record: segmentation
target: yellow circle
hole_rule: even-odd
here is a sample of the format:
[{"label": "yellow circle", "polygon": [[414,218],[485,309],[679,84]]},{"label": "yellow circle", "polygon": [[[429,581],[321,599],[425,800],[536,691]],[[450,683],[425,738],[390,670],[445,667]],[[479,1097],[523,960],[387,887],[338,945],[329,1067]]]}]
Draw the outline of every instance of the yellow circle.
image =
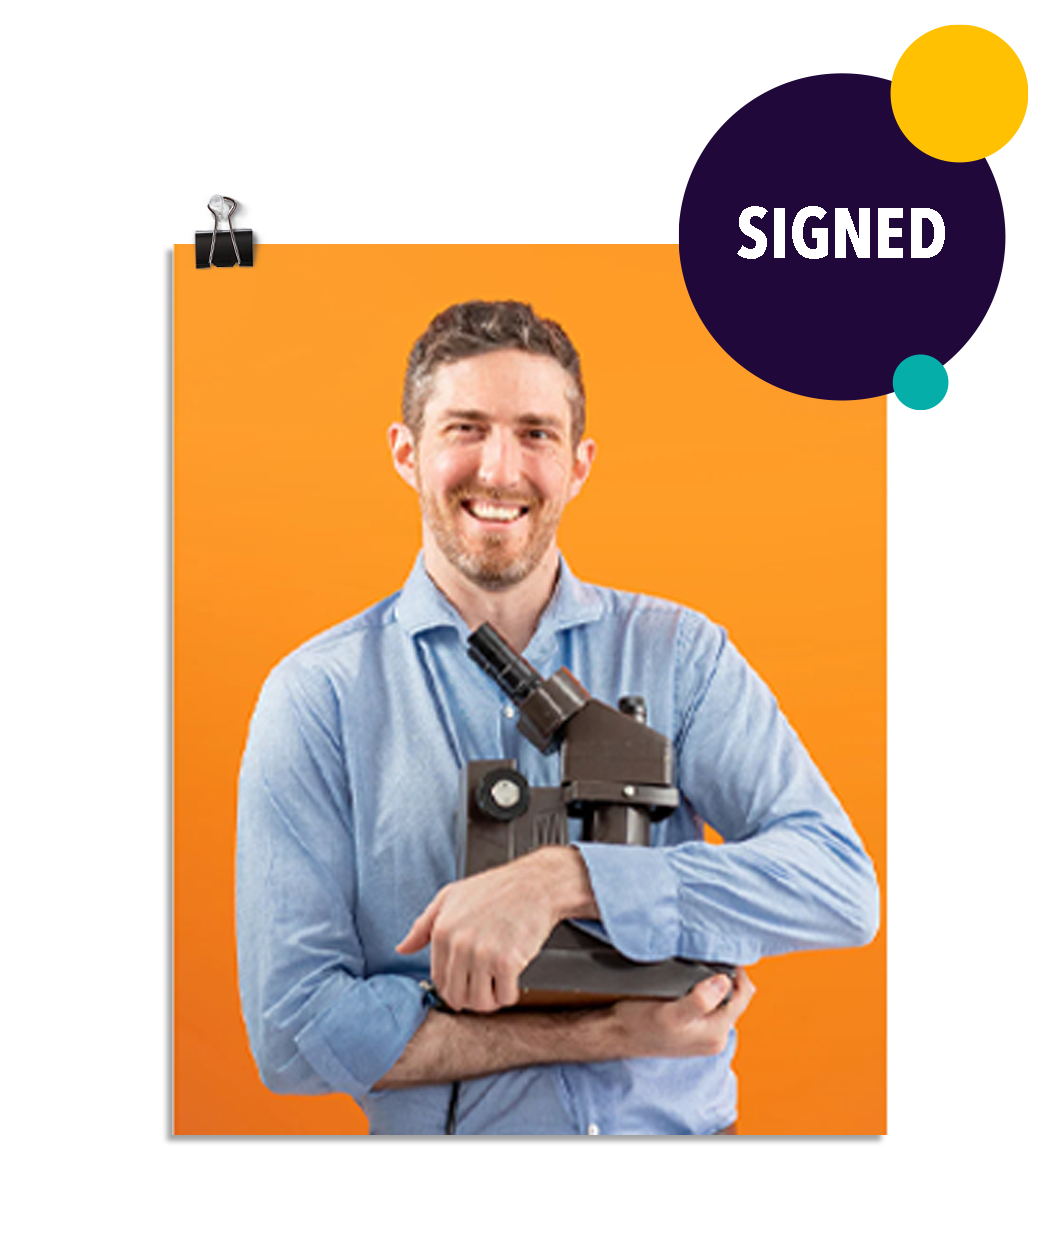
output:
[{"label": "yellow circle", "polygon": [[895,67],[891,89],[891,106],[900,129],[915,146],[934,157],[955,163],[982,159],[1003,147],[1019,128],[1028,107],[1028,80],[1019,58],[1004,40],[983,28],[967,25],[948,25],[927,32],[908,47]]}]

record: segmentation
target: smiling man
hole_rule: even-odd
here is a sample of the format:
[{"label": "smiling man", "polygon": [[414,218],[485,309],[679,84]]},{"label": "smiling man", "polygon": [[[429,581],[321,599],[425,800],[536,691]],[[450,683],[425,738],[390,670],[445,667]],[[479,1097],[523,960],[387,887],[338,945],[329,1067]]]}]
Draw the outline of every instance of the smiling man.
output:
[{"label": "smiling man", "polygon": [[[402,421],[388,431],[395,468],[419,496],[424,547],[402,592],[304,645],[276,667],[264,687],[249,735],[240,782],[238,886],[240,985],[250,1042],[265,1084],[278,1092],[347,1092],[365,1108],[374,1134],[708,1134],[735,1131],[734,1028],[754,991],[742,967],[770,953],[863,944],[876,932],[877,894],[871,863],[845,814],[761,682],[716,625],[687,608],[579,583],[559,555],[556,533],[564,508],[587,482],[596,448],[585,435],[585,393],[578,354],[560,327],[517,302],[474,302],[439,314],[413,348],[406,375]],[[544,848],[485,874],[459,880],[455,827],[460,767],[470,759],[514,758],[530,782],[556,784],[558,765],[518,736],[514,711],[466,655],[467,634],[487,619],[544,675],[564,665],[605,703],[632,692],[646,697],[650,723],[673,740],[681,807],[655,829],[650,850],[598,843]],[[516,1009],[519,974],[565,918],[596,919],[619,951],[642,962],[676,956],[738,963],[735,984],[715,976],[674,1001],[623,1001],[607,1007],[558,1013]],[[429,977],[449,1009],[439,1010],[424,994]],[[704,821],[727,841],[722,847],[703,843]]]}]

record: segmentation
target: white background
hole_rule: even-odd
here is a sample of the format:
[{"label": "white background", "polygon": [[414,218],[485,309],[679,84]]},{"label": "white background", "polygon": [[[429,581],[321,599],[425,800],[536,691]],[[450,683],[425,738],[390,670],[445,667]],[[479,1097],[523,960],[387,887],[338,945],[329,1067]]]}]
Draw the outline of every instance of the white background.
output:
[{"label": "white background", "polygon": [[[621,1247],[622,1254],[951,1255],[972,1247],[1033,1255],[1054,1239],[1055,989],[1057,710],[1056,399],[1046,380],[1055,362],[1056,28],[1030,4],[555,4],[339,5],[307,1],[298,5],[22,5],[6,17],[2,80],[4,139],[2,524],[3,934],[5,1229],[14,1255],[54,1256],[92,1246],[111,1256],[317,1255],[331,1248],[388,1255],[455,1247],[489,1256]],[[890,1136],[884,1139],[573,1145],[339,1141],[169,1139],[169,247],[211,223],[204,204],[214,191],[234,195],[259,242],[675,242],[683,186],[703,145],[729,115],[759,93],[792,78],[837,70],[889,77],[904,48],[923,32],[950,21],[986,25],[1013,45],[1028,72],[1032,105],[1019,135],[992,160],[1010,233],[1005,269],[992,309],[968,346],[949,363],[950,395],[932,412],[890,406]]]}]

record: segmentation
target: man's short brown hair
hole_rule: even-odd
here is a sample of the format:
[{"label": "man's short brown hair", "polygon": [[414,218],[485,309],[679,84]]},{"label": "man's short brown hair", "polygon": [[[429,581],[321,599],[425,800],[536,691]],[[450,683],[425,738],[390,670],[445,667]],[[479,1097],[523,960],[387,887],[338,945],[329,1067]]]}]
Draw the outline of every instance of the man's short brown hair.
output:
[{"label": "man's short brown hair", "polygon": [[585,426],[585,392],[578,353],[559,323],[538,316],[527,303],[507,301],[471,301],[452,306],[435,317],[413,347],[407,364],[402,401],[403,421],[418,442],[422,427],[424,410],[436,369],[441,365],[504,349],[516,349],[553,358],[566,370],[571,379],[572,444],[576,447],[583,435]]}]

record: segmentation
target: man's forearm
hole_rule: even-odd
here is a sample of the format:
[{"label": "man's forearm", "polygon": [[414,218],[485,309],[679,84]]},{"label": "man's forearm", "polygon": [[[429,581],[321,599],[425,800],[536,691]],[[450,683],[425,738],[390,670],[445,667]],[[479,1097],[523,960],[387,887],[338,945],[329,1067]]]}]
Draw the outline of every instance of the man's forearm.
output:
[{"label": "man's forearm", "polygon": [[376,1084],[376,1088],[398,1088],[450,1082],[546,1063],[601,1061],[622,1057],[620,1031],[609,1008],[594,1008],[565,1012],[515,1011],[487,1014],[430,1012],[390,1071]]},{"label": "man's forearm", "polygon": [[376,1088],[399,1088],[457,1081],[535,1065],[577,1062],[594,1062],[637,1057],[694,1057],[716,1055],[726,1047],[733,1026],[748,1004],[755,989],[744,971],[738,967],[734,984],[721,975],[700,982],[685,997],[672,1000],[623,1000],[612,1006],[556,1012],[510,1010],[492,1014],[430,1012],[392,1069],[376,1083]]}]

